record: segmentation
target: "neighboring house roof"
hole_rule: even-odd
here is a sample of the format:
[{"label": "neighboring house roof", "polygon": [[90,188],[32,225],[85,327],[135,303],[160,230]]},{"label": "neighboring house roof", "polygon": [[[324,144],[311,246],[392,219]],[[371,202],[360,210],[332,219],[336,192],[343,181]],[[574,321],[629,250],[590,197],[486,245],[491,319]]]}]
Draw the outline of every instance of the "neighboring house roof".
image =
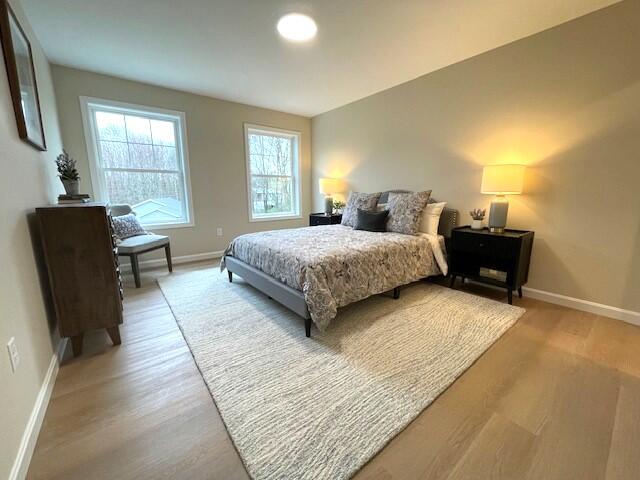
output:
[{"label": "neighboring house roof", "polygon": [[182,218],[182,202],[172,198],[162,198],[158,199],[149,199],[132,206],[133,211],[135,212],[141,223],[152,224],[173,223],[178,219]]}]

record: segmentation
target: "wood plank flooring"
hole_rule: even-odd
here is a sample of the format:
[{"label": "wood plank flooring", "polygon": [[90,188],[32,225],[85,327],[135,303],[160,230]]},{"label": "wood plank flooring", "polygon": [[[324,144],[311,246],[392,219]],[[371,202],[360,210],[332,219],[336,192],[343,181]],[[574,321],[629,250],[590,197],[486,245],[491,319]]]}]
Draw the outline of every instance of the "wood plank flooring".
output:
[{"label": "wood plank flooring", "polygon": [[[514,302],[527,308],[527,313],[461,377],[354,477],[361,480],[433,479],[640,479],[640,327],[526,298]],[[60,370],[28,474],[29,479],[213,479],[228,480],[249,478],[244,468],[155,279],[168,273],[159,270],[143,273],[143,288],[135,289],[129,280],[125,295],[125,324],[121,327],[122,346],[112,347],[105,332],[97,332],[87,337],[84,355],[76,360],[67,356]],[[499,299],[502,293],[467,284],[463,289]],[[176,273],[214,266],[205,262],[176,268]]]}]

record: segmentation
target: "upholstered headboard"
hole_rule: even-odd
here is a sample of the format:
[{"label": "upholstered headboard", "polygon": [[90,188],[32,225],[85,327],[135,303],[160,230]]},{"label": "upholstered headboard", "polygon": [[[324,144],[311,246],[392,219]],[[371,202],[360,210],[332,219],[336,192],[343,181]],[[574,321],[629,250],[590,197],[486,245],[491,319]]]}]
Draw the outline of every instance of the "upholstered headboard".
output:
[{"label": "upholstered headboard", "polygon": [[[458,211],[447,207],[442,212],[438,229],[438,233],[446,238],[450,238],[452,229],[457,226],[458,218]],[[389,193],[411,193],[410,191],[404,190],[390,190],[382,193],[377,204],[384,204],[388,202]],[[431,197],[428,203],[437,203],[437,200]]]}]

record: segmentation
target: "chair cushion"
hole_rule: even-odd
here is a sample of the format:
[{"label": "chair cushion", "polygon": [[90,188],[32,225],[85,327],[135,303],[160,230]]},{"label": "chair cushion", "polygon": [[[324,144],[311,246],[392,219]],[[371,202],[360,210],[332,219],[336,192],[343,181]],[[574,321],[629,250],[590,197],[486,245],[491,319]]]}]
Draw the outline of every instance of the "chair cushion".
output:
[{"label": "chair cushion", "polygon": [[168,236],[152,234],[148,234],[146,235],[140,235],[127,238],[118,243],[118,254],[124,254],[139,253],[150,249],[163,247],[170,243],[170,239]]},{"label": "chair cushion", "polygon": [[134,214],[132,213],[119,216],[112,216],[112,220],[114,231],[117,237],[122,240],[135,236],[145,234],[146,232]]}]

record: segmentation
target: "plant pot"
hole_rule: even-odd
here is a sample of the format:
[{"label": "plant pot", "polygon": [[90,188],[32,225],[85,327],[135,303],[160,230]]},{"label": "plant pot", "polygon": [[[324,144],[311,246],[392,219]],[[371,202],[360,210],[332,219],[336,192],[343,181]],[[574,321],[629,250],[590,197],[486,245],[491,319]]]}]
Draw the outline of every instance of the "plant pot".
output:
[{"label": "plant pot", "polygon": [[482,221],[483,220],[472,220],[471,228],[475,230],[480,230],[483,228]]},{"label": "plant pot", "polygon": [[79,192],[79,181],[77,180],[69,180],[61,179],[62,182],[66,193],[68,195],[77,195]]}]

